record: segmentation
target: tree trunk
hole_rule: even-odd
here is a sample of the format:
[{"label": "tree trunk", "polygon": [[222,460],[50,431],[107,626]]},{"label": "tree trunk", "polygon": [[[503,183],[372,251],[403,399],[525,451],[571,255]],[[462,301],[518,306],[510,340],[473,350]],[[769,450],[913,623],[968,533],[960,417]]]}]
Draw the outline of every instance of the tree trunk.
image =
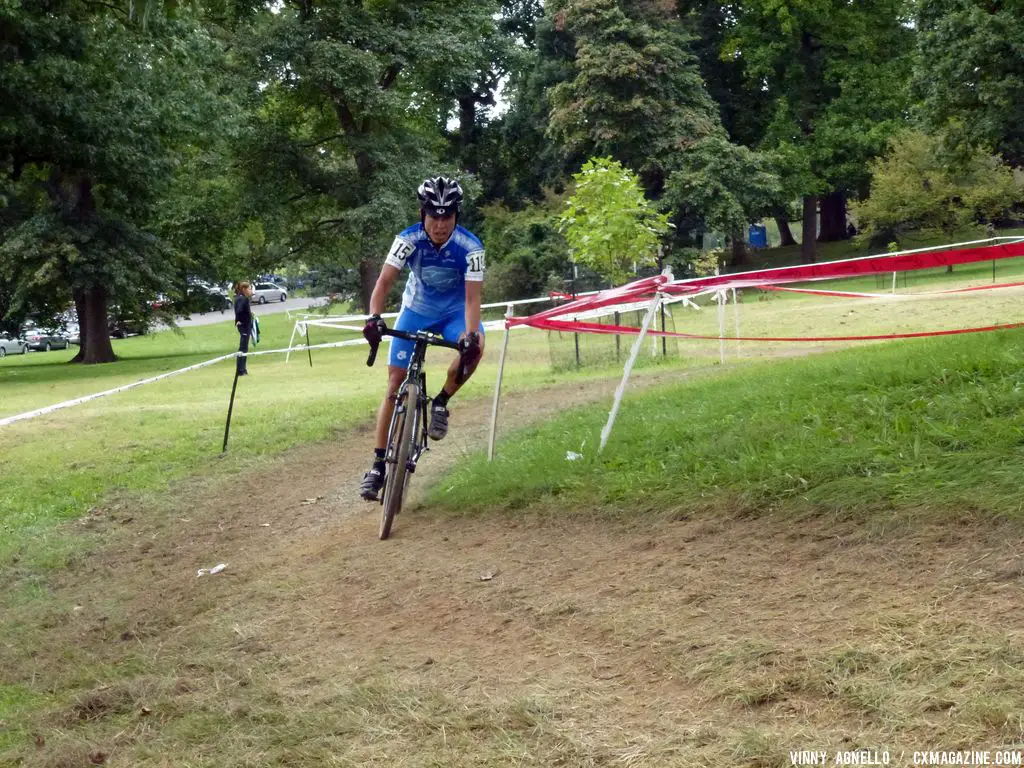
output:
[{"label": "tree trunk", "polygon": [[480,168],[477,160],[479,135],[477,120],[477,102],[474,94],[460,95],[458,100],[460,125],[458,141],[459,145],[459,152],[464,169],[475,176]]},{"label": "tree trunk", "polygon": [[86,312],[85,293],[80,289],[73,289],[72,293],[76,309],[79,327],[79,348],[76,354],[70,362],[75,363],[80,363],[84,361],[84,356],[87,334],[88,316]]},{"label": "tree trunk", "polygon": [[793,235],[788,221],[783,214],[775,214],[774,218],[780,234],[781,241],[780,246],[791,246],[796,245],[796,241]]},{"label": "tree trunk", "polygon": [[365,258],[360,260],[359,265],[360,287],[360,298],[362,307],[364,314],[369,314],[370,310],[370,301],[376,282],[379,270],[374,260]]},{"label": "tree trunk", "polygon": [[844,193],[839,191],[830,193],[821,200],[821,225],[818,242],[830,242],[848,239],[846,216],[846,201]]},{"label": "tree trunk", "polygon": [[817,212],[817,206],[818,200],[817,196],[810,195],[803,197],[803,215],[802,234],[801,253],[804,260],[809,263],[815,262],[816,256]]},{"label": "tree trunk", "polygon": [[113,352],[108,331],[108,296],[105,288],[101,286],[96,286],[84,291],[84,313],[85,323],[80,327],[81,334],[80,339],[81,345],[82,363],[89,364],[113,362],[117,359]]},{"label": "tree trunk", "polygon": [[741,266],[746,263],[748,254],[746,247],[746,243],[742,232],[735,232],[730,235],[731,243],[731,258],[729,264],[730,267],[736,267]]}]

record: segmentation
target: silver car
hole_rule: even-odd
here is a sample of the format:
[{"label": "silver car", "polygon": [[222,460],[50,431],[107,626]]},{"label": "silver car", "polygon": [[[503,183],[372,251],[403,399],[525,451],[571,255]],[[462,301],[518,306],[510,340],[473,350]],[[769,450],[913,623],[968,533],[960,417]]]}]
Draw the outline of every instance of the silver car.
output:
[{"label": "silver car", "polygon": [[6,334],[0,333],[0,359],[9,354],[26,354],[29,348],[27,343],[22,340],[9,338]]},{"label": "silver car", "polygon": [[261,304],[265,304],[269,301],[277,301],[284,302],[287,298],[287,291],[283,288],[272,283],[262,282],[254,284],[251,301]]},{"label": "silver car", "polygon": [[25,339],[30,349],[48,352],[54,349],[67,349],[69,345],[68,339],[63,336],[56,330],[36,328],[33,328],[25,331]]}]

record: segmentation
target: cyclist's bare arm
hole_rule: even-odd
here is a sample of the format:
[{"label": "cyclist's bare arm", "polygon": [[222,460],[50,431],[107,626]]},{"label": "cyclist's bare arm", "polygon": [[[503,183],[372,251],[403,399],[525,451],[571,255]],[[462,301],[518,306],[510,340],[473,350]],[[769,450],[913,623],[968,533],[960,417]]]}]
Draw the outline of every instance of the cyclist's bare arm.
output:
[{"label": "cyclist's bare arm", "polygon": [[371,296],[369,309],[371,315],[378,314],[383,314],[386,307],[387,298],[394,283],[400,273],[399,269],[389,264],[385,264],[382,268]]},{"label": "cyclist's bare arm", "polygon": [[467,331],[477,331],[480,325],[482,293],[482,281],[469,281],[467,280],[465,284],[465,304],[466,326]]}]

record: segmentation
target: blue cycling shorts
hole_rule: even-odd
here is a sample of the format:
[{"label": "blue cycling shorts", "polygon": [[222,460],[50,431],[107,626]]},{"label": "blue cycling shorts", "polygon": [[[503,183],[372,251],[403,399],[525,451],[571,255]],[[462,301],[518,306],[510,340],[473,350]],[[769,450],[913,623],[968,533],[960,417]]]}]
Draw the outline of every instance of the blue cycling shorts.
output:
[{"label": "blue cycling shorts", "polygon": [[[429,318],[403,307],[395,324],[394,329],[410,333],[425,330],[441,334],[446,341],[455,342],[466,329],[464,310],[440,319]],[[389,366],[407,369],[410,363],[415,344],[411,340],[392,338],[389,360]],[[482,321],[477,331],[483,339],[485,334]]]}]

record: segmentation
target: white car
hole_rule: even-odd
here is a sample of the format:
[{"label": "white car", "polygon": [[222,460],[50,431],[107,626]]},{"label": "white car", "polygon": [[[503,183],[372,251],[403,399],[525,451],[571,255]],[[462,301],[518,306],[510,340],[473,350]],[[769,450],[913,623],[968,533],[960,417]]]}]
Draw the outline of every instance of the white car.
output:
[{"label": "white car", "polygon": [[29,348],[27,343],[22,340],[9,338],[6,334],[0,333],[0,359],[9,354],[26,354]]},{"label": "white car", "polygon": [[284,302],[287,298],[287,294],[286,290],[272,283],[260,282],[253,285],[253,292],[251,300],[259,304],[264,304],[270,301],[277,301]]}]

